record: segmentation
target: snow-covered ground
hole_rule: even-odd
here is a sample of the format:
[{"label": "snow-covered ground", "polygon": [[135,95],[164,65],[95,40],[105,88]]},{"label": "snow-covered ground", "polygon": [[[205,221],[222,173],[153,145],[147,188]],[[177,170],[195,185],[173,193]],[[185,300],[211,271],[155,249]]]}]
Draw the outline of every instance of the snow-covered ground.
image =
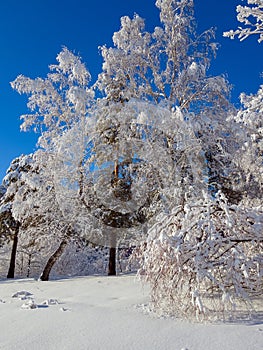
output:
[{"label": "snow-covered ground", "polygon": [[143,307],[148,301],[147,293],[135,279],[134,275],[125,275],[116,277],[83,277],[45,282],[41,282],[29,279],[23,280],[0,280],[0,350],[62,350],[66,349],[73,350],[98,350],[102,349],[109,350],[147,349],[156,350],[180,350],[184,349],[193,350],[263,350],[263,315],[259,313],[257,320],[247,323],[223,324],[204,324],[190,323],[174,319],[162,319],[151,316],[143,311]]}]

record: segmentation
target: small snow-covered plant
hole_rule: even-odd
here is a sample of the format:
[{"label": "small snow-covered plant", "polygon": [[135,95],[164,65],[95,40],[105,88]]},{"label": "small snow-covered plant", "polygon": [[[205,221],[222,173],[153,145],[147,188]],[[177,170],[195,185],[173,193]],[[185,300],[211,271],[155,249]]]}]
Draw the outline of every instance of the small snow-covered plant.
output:
[{"label": "small snow-covered plant", "polygon": [[229,37],[232,39],[236,36],[242,41],[249,37],[251,35],[258,35],[259,37],[258,42],[262,42],[263,38],[263,0],[247,0],[247,6],[238,5],[236,9],[237,13],[237,20],[244,25],[235,30],[231,30],[224,33],[224,36]]},{"label": "small snow-covered plant", "polygon": [[221,192],[214,198],[205,192],[202,197],[189,199],[184,206],[176,206],[170,214],[162,214],[157,223],[151,228],[147,241],[141,248],[142,253],[141,268],[138,273],[141,279],[150,284],[151,294],[151,306],[157,313],[202,320],[228,319],[244,304],[250,312],[252,308],[250,296],[256,294],[261,295],[263,288],[263,239],[262,235],[263,223],[263,208],[248,208],[241,205],[228,205],[226,199]]}]

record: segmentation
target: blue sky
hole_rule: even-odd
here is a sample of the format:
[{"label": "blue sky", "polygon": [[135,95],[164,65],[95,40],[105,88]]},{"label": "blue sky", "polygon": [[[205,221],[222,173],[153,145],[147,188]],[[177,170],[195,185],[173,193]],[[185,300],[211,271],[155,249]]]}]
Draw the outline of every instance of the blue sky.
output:
[{"label": "blue sky", "polygon": [[[0,119],[1,123],[0,136],[0,182],[3,177],[12,159],[21,154],[26,154],[34,151],[37,138],[36,134],[20,132],[19,127],[20,123],[19,116],[27,112],[26,97],[12,90],[9,83],[15,79],[17,75],[21,74],[34,78],[39,76],[44,77],[48,71],[48,65],[54,63],[56,56],[64,45],[80,55],[95,79],[101,68],[101,58],[97,47],[104,44],[111,45],[112,33],[120,28],[120,17],[124,15],[132,16],[137,13],[146,20],[146,29],[151,30],[159,23],[158,11],[155,5],[155,0],[76,0],[72,1],[66,0],[0,0],[0,45],[1,49],[0,62]],[[263,70],[262,64],[263,44],[258,44],[255,36],[241,43],[237,40],[232,40],[222,37],[223,31],[237,28],[235,7],[243,1],[233,0],[195,0],[195,9],[198,33],[211,27],[217,27],[216,40],[220,45],[217,57],[212,63],[210,74],[227,74],[229,80],[233,87],[232,100],[237,103],[240,92],[255,93],[262,82],[260,74]]]}]

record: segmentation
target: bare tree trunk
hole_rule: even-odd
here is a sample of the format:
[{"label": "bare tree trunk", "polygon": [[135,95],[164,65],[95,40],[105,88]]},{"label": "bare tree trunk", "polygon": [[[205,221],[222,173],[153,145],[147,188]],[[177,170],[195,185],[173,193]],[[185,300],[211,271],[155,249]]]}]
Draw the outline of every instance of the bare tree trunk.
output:
[{"label": "bare tree trunk", "polygon": [[30,276],[31,264],[32,254],[30,253],[28,257],[27,273],[27,278],[31,277]]},{"label": "bare tree trunk", "polygon": [[40,277],[40,280],[43,281],[48,281],[51,270],[53,267],[55,263],[56,263],[63,253],[67,245],[67,241],[65,240],[63,240],[60,244],[58,248],[52,255],[49,259]]},{"label": "bare tree trunk", "polygon": [[116,275],[116,248],[114,247],[110,247],[109,250],[109,258],[108,273],[109,277],[111,275]]},{"label": "bare tree trunk", "polygon": [[17,250],[18,240],[19,224],[17,224],[14,235],[12,249],[10,261],[9,268],[7,276],[7,278],[14,278],[15,270],[16,256]]},{"label": "bare tree trunk", "polygon": [[117,249],[116,251],[117,257],[116,258],[116,262],[118,262],[119,271],[122,272],[122,267],[120,253],[120,249]]}]

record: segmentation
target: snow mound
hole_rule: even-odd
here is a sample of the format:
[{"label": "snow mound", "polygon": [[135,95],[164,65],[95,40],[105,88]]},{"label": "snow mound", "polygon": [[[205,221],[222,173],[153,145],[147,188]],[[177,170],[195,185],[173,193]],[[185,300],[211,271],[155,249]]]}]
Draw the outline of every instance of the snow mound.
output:
[{"label": "snow mound", "polygon": [[25,300],[32,297],[33,295],[33,294],[27,291],[23,290],[21,291],[19,291],[13,294],[12,297],[13,298],[19,298],[21,300]]},{"label": "snow mound", "polygon": [[38,306],[35,302],[34,300],[30,300],[26,301],[23,305],[22,303],[21,309],[29,309],[27,310],[32,309],[37,309],[38,307]]}]

